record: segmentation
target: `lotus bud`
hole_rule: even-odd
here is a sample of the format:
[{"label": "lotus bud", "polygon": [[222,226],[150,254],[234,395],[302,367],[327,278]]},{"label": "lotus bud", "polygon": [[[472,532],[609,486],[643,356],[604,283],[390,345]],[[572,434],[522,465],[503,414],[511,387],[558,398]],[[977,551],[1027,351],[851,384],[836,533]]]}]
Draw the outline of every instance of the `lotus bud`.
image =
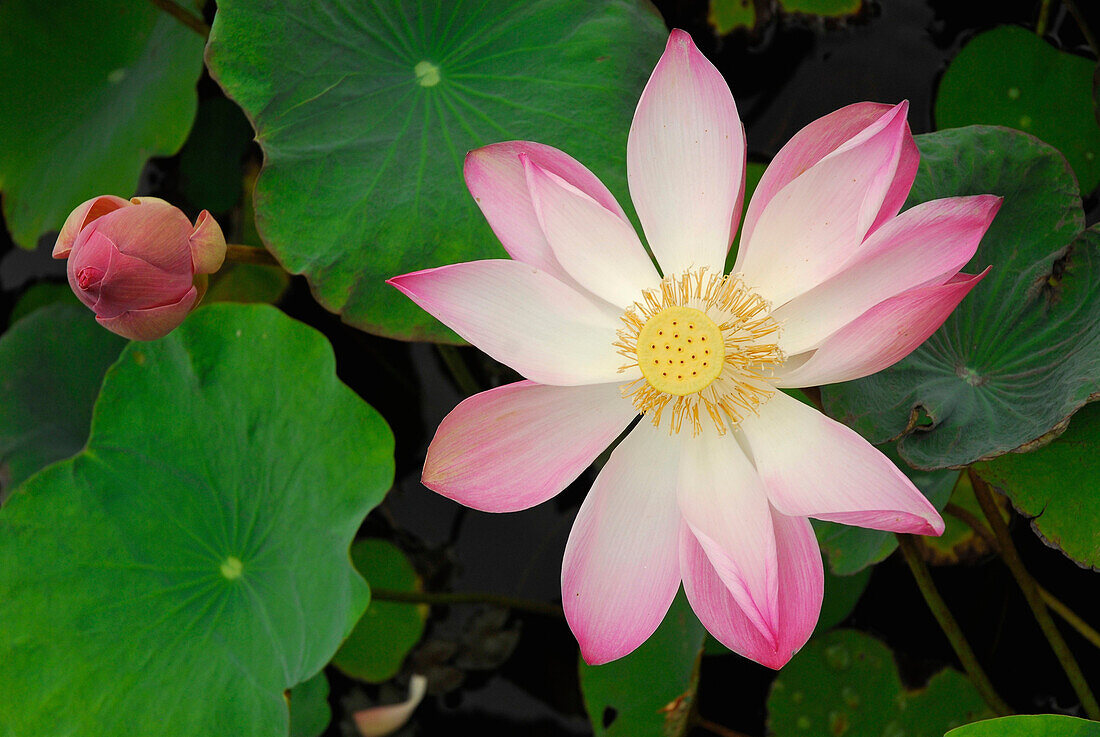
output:
[{"label": "lotus bud", "polygon": [[94,198],[80,205],[70,214],[60,232],[53,251],[53,258],[67,258],[68,281],[75,295],[96,314],[96,321],[109,330],[132,340],[151,340],[164,336],[178,326],[196,305],[205,291],[207,275],[220,269],[225,257],[226,243],[220,227],[207,211],[202,211],[193,225],[182,211],[163,200],[146,197],[127,199],[107,195]]}]

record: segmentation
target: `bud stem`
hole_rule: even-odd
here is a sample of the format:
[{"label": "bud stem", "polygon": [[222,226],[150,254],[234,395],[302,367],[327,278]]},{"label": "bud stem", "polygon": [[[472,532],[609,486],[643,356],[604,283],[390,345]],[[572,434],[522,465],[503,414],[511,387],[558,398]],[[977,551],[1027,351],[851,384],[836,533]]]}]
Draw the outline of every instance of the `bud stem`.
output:
[{"label": "bud stem", "polygon": [[210,28],[203,21],[184,8],[179,5],[173,0],[149,0],[155,5],[163,11],[167,13],[205,39],[209,36]]},{"label": "bud stem", "polygon": [[281,267],[281,265],[270,252],[263,248],[237,244],[227,244],[226,254],[225,258],[227,262],[255,264]]}]

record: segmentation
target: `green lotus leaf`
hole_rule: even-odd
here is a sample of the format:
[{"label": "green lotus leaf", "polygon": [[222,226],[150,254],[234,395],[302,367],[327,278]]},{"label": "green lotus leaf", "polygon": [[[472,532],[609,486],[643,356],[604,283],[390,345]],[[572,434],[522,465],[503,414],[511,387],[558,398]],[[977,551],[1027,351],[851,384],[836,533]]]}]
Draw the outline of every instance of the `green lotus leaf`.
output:
[{"label": "green lotus leaf", "polygon": [[0,339],[0,502],[25,480],[51,463],[71,456],[80,451],[88,437],[93,408],[104,374],[125,346],[126,341],[98,325],[90,311],[82,305],[52,304],[38,309],[17,321]]},{"label": "green lotus leaf", "polygon": [[596,737],[680,737],[690,729],[690,716],[698,685],[698,666],[706,633],[681,591],[655,633],[634,652],[618,660],[599,666],[580,665],[581,686],[586,706]]},{"label": "green lotus leaf", "polygon": [[0,100],[0,188],[3,192],[3,215],[17,245],[32,250],[43,233],[60,228],[68,214],[81,202],[101,194],[128,196],[136,189],[141,169],[150,157],[175,154],[185,141],[197,109],[196,84],[202,72],[203,38],[151,3],[132,0],[63,0],[47,3],[30,0],[5,0],[0,6]]},{"label": "green lotus leaf", "polygon": [[[419,642],[423,632],[428,611],[426,606],[374,600],[370,605],[351,634],[334,657],[333,663],[345,673],[369,682],[379,683],[390,679],[398,673],[408,652]],[[412,592],[420,590],[420,581],[411,563],[401,550],[388,541],[376,539],[359,540],[352,546],[351,555],[355,567],[373,588]]]},{"label": "green lotus leaf", "polygon": [[1100,569],[1100,498],[1096,491],[1100,486],[1100,405],[1093,404],[1085,407],[1071,418],[1068,429],[1050,444],[1028,453],[1003,455],[991,461],[975,464],[974,469],[984,480],[1005,492],[1022,514],[1032,517],[1032,526],[1041,537],[1083,566]]},{"label": "green lotus leaf", "polygon": [[1100,723],[1084,719],[1063,715],[1044,714],[1040,715],[1019,715],[990,719],[960,727],[949,732],[945,737],[1100,737]]},{"label": "green lotus leaf", "polygon": [[1031,31],[1017,26],[1003,26],[978,34],[966,44],[949,65],[942,78],[935,101],[935,118],[939,128],[951,128],[974,124],[1003,125],[1033,134],[1061,151],[1067,158],[1080,181],[1082,192],[1091,192],[1100,182],[1100,124],[1093,115],[1092,82],[1095,61],[1061,51]]},{"label": "green lotus leaf", "polygon": [[922,162],[907,205],[950,196],[990,193],[1004,196],[1003,205],[965,272],[993,268],[926,342],[896,365],[861,380],[822,387],[824,409],[876,444],[900,435],[899,453],[912,466],[929,469],[961,466],[1017,449],[1059,427],[1100,388],[1100,230],[1081,232],[1084,220],[1079,192],[1063,156],[1032,136],[1004,128],[976,126],[917,136]]},{"label": "green lotus leaf", "polygon": [[368,589],[349,562],[348,547],[363,517],[382,498],[393,478],[393,438],[383,419],[336,378],[332,349],[322,335],[267,306],[222,304],[201,308],[170,335],[152,343],[131,343],[104,377],[86,450],[35,475],[0,510],[0,684],[0,735],[168,735],[262,737],[289,733],[289,715],[284,692],[315,675],[327,663],[368,604]]},{"label": "green lotus leaf", "polygon": [[738,29],[752,30],[756,23],[756,13],[754,0],[711,0],[709,6],[708,21],[719,35],[724,35]]},{"label": "green lotus leaf", "polygon": [[934,675],[923,689],[909,690],[902,684],[890,650],[878,640],[855,630],[833,630],[821,636],[814,636],[780,673],[772,685],[767,702],[769,734],[779,737],[886,737],[897,735],[912,737],[939,737],[945,730],[990,716],[979,694],[967,678],[957,671],[946,669]]},{"label": "green lotus leaf", "polygon": [[779,0],[779,5],[785,12],[827,17],[839,17],[853,15],[860,11],[862,0]]},{"label": "green lotus leaf", "polygon": [[313,677],[291,689],[289,696],[290,712],[290,737],[320,737],[326,730],[332,718],[331,709],[328,703],[329,684],[323,670]]},{"label": "green lotus leaf", "polygon": [[265,155],[265,166],[255,189],[257,224],[266,244],[289,271],[306,275],[319,302],[354,326],[391,337],[457,342],[457,337],[384,282],[401,273],[450,263],[506,256],[468,192],[462,177],[463,158],[468,149],[510,139],[535,140],[567,151],[597,174],[628,208],[625,168],[626,135],[639,94],[662,50],[668,32],[650,4],[641,0],[402,0],[398,2],[350,4],[328,0],[289,4],[278,0],[222,0],[213,26],[206,59],[213,75],[250,117]]}]

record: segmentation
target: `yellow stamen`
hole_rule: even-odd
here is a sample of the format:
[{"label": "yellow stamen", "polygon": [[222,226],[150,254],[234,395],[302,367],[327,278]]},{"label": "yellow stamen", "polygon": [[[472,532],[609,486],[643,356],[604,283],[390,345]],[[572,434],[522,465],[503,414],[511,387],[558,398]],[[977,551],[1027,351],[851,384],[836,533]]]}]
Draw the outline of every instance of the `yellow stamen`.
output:
[{"label": "yellow stamen", "polygon": [[624,384],[623,393],[642,414],[649,414],[655,427],[668,409],[670,433],[678,433],[687,420],[694,436],[701,431],[701,415],[709,416],[720,434],[728,431],[776,391],[767,377],[785,358],[775,341],[779,328],[764,300],[746,287],[738,277],[707,273],[704,268],[665,278],[657,288],[647,291],[622,317],[624,326],[615,345],[628,361],[620,370],[640,368],[643,378]]}]

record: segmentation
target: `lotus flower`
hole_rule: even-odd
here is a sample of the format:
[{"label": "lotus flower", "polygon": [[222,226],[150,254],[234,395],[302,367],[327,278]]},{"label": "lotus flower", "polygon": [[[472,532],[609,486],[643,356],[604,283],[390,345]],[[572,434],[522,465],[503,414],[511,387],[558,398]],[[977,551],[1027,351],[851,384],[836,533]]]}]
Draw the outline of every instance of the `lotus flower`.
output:
[{"label": "lotus flower", "polygon": [[906,122],[907,105],[854,104],[809,124],[780,151],[764,174],[747,209],[735,266],[728,276],[722,268],[740,218],[745,160],[744,134],[731,93],[722,77],[682,31],[674,31],[638,103],[626,149],[630,192],[656,266],[612,195],[591,172],[561,151],[532,142],[501,142],[469,153],[464,167],[468,188],[512,259],[462,263],[398,276],[389,282],[467,340],[527,379],[467,398],[444,419],[428,449],[423,484],[474,509],[501,512],[525,509],[558,494],[642,414],[612,453],[580,508],[565,550],[561,585],[564,610],[587,663],[599,664],[630,653],[655,630],[682,585],[705,629],[732,650],[772,668],[780,668],[809,638],[819,614],[823,591],[823,564],[808,517],[888,531],[939,535],[944,524],[936,510],[891,461],[850,429],[780,391],[859,378],[897,362],[925,340],[982,277],[957,273],[974,254],[1001,201],[994,196],[933,200],[898,214],[918,170],[918,152]]},{"label": "lotus flower", "polygon": [[200,300],[206,285],[206,275],[217,271],[225,260],[226,244],[220,227],[207,211],[202,211],[193,226],[184,213],[163,200],[145,197],[128,200],[113,196],[100,196],[84,202],[69,215],[59,235],[53,251],[53,258],[67,258],[68,281],[75,295],[95,312],[97,321],[109,330],[132,340],[152,340],[167,334],[181,323]]}]

